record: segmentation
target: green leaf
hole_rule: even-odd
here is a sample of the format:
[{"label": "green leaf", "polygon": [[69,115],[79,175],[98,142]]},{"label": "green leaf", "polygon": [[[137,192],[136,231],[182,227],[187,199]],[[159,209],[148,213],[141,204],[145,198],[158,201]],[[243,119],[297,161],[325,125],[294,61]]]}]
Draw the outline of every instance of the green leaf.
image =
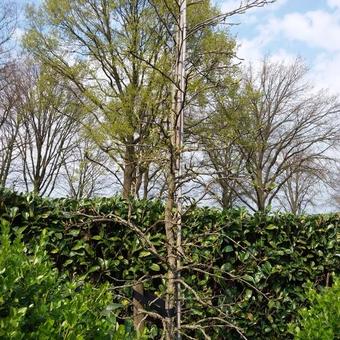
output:
[{"label": "green leaf", "polygon": [[156,271],[160,271],[160,266],[158,264],[154,263],[150,266],[150,268],[151,270]]},{"label": "green leaf", "polygon": [[90,273],[100,270],[100,266],[96,265],[97,266],[93,266],[86,272],[89,273]]},{"label": "green leaf", "polygon": [[63,236],[62,233],[59,232],[54,234],[57,239],[61,240]]},{"label": "green leaf", "polygon": [[245,293],[245,299],[248,300],[250,299],[253,293],[254,292],[250,289],[247,289]]},{"label": "green leaf", "polygon": [[248,274],[246,274],[241,277],[246,281],[253,283],[255,283],[254,280],[254,278]]},{"label": "green leaf", "polygon": [[139,255],[139,257],[144,258],[142,257],[146,257],[152,254],[148,251],[141,251]]},{"label": "green leaf", "polygon": [[231,245],[228,245],[224,247],[222,251],[225,253],[233,252],[234,249],[233,248]]},{"label": "green leaf", "polygon": [[80,232],[80,229],[72,229],[66,233],[69,235],[76,236],[78,236]]},{"label": "green leaf", "polygon": [[85,248],[85,247],[84,243],[80,242],[78,242],[73,248],[72,246],[72,250],[75,251],[80,249]]},{"label": "green leaf", "polygon": [[266,226],[266,229],[269,230],[274,230],[279,229],[278,226],[277,226],[273,224],[268,224],[270,225]]}]

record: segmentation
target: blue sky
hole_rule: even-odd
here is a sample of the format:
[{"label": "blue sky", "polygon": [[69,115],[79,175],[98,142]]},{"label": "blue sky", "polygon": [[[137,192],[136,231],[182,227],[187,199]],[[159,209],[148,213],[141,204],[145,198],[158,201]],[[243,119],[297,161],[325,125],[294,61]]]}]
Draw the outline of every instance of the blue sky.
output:
[{"label": "blue sky", "polygon": [[[232,34],[236,36],[239,46],[238,55],[247,62],[257,62],[266,55],[270,54],[273,59],[288,61],[297,57],[302,57],[311,69],[311,78],[316,86],[320,88],[328,88],[331,92],[340,93],[340,0],[278,0],[274,3],[261,8],[253,9],[243,15],[232,20],[240,24],[231,28]],[[215,2],[224,12],[239,6],[240,0],[216,0]]]}]

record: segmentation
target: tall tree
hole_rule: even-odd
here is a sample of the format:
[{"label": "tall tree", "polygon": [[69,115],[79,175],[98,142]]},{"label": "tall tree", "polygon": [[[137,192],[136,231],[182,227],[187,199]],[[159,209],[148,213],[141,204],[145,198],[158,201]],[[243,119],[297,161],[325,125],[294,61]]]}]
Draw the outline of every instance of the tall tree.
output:
[{"label": "tall tree", "polygon": [[86,126],[88,134],[103,151],[107,153],[122,170],[123,183],[122,192],[124,197],[135,196],[137,176],[143,176],[143,169],[148,169],[141,161],[141,153],[153,153],[154,123],[155,117],[161,110],[162,103],[167,96],[164,92],[164,81],[159,72],[149,67],[147,63],[154,63],[160,70],[171,66],[164,58],[166,51],[163,42],[163,31],[150,8],[147,0],[121,1],[102,1],[92,0],[85,3],[81,1],[63,1],[47,0],[39,10],[30,9],[31,30],[26,37],[26,45],[31,48],[39,59],[57,72],[71,83],[72,87],[88,113],[89,122]]},{"label": "tall tree", "polygon": [[19,124],[16,112],[19,94],[18,69],[13,57],[11,59],[10,55],[13,39],[12,39],[16,26],[16,16],[17,16],[15,3],[10,3],[4,0],[0,0],[0,5],[0,186],[5,186],[7,181],[12,161],[15,156],[15,149],[14,145],[16,141],[16,136]]},{"label": "tall tree", "polygon": [[240,175],[235,172],[233,177],[237,183],[237,196],[248,207],[255,210],[263,210],[275,200],[279,192],[295,174],[301,173],[302,169],[310,169],[311,164],[318,165],[329,159],[328,152],[338,142],[339,134],[339,128],[335,122],[338,120],[340,107],[336,97],[329,96],[325,91],[315,92],[305,81],[307,69],[299,60],[290,65],[278,64],[265,60],[259,72],[249,69],[243,79],[240,93],[242,100],[237,106],[226,97],[219,97],[216,101],[219,121],[229,122],[218,133],[232,140],[243,161],[245,173]]},{"label": "tall tree", "polygon": [[18,134],[22,119],[20,113],[22,105],[23,93],[21,83],[22,80],[20,66],[12,63],[5,66],[2,70],[2,74],[4,77],[0,91],[0,186],[4,187],[9,184],[8,181],[11,174],[15,176],[13,169],[13,162],[18,156]]}]

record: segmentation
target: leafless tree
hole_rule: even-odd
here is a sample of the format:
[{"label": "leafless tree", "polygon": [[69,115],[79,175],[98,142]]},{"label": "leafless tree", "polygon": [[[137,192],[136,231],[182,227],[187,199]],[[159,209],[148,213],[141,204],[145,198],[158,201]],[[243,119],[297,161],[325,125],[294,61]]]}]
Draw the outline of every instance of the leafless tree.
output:
[{"label": "leafless tree", "polygon": [[16,63],[7,64],[2,70],[5,79],[2,83],[2,87],[0,91],[0,186],[4,186],[9,185],[8,181],[11,174],[11,180],[15,180],[18,174],[13,168],[13,161],[18,158],[19,153],[18,148],[18,135],[19,129],[22,123],[21,111],[23,102],[23,93],[21,84],[22,76],[20,65],[18,62]]},{"label": "leafless tree", "polygon": [[15,156],[15,148],[16,136],[18,131],[19,121],[16,110],[18,105],[18,99],[20,96],[20,92],[18,86],[19,82],[17,67],[14,62],[10,60],[10,54],[12,37],[16,27],[16,8],[14,3],[10,3],[7,1],[1,0],[0,3],[0,186],[5,186],[7,181],[13,159]]},{"label": "leafless tree", "polygon": [[[291,212],[296,215],[306,213],[308,208],[312,208],[316,206],[317,201],[322,201],[326,202],[326,198],[329,193],[330,177],[330,169],[333,162],[329,161],[319,164],[304,162],[299,169],[291,174],[283,174],[287,179],[277,196],[276,200],[281,208],[286,211]],[[286,171],[289,172],[290,168]]]},{"label": "leafless tree", "polygon": [[1,0],[0,3],[0,77],[1,75],[1,68],[8,62],[9,52],[11,48],[12,37],[14,33],[16,28],[17,14],[16,6],[15,2],[11,1]]},{"label": "leafless tree", "polygon": [[111,187],[113,181],[112,168],[109,164],[110,160],[106,154],[96,148],[96,147],[92,141],[81,136],[77,136],[74,145],[71,150],[67,150],[68,154],[65,158],[63,166],[61,170],[61,177],[58,187],[58,191],[63,193],[70,197],[77,199],[88,198],[96,196],[104,193],[106,188]]},{"label": "leafless tree", "polygon": [[76,116],[79,112],[77,103],[74,98],[63,84],[62,82],[56,83],[47,70],[38,65],[33,65],[27,63],[24,73],[23,83],[24,103],[20,113],[22,121],[22,126],[19,133],[20,144],[19,145],[20,155],[22,162],[22,174],[25,187],[27,191],[32,191],[41,195],[50,195],[55,188],[56,183],[60,170],[72,147],[74,141],[73,136],[77,131]]}]

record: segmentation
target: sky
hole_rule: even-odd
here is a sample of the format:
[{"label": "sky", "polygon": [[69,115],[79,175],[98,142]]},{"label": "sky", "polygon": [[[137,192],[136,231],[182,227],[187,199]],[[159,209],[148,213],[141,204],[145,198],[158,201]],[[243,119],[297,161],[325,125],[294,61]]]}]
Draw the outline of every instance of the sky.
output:
[{"label": "sky", "polygon": [[[239,47],[238,56],[246,62],[258,62],[265,56],[269,56],[275,60],[288,61],[301,57],[310,68],[310,77],[317,88],[325,88],[335,94],[340,94],[340,0],[279,0],[264,7],[252,9],[247,13],[232,19],[231,22],[238,24],[231,27],[231,33],[236,37]],[[239,4],[240,0],[215,0],[215,2],[223,12],[236,8]]]},{"label": "sky", "polygon": [[[266,5],[265,7],[252,9],[245,14],[235,17],[230,22],[238,24],[231,26],[231,33],[236,39],[238,43],[238,57],[242,58],[245,63],[252,62],[258,62],[265,56],[270,56],[273,60],[288,61],[301,57],[310,68],[310,77],[316,87],[329,89],[330,93],[340,94],[340,0],[277,0],[272,4]],[[241,0],[211,0],[224,12],[237,8]],[[39,4],[41,0],[17,0],[22,7],[29,2]]]}]

